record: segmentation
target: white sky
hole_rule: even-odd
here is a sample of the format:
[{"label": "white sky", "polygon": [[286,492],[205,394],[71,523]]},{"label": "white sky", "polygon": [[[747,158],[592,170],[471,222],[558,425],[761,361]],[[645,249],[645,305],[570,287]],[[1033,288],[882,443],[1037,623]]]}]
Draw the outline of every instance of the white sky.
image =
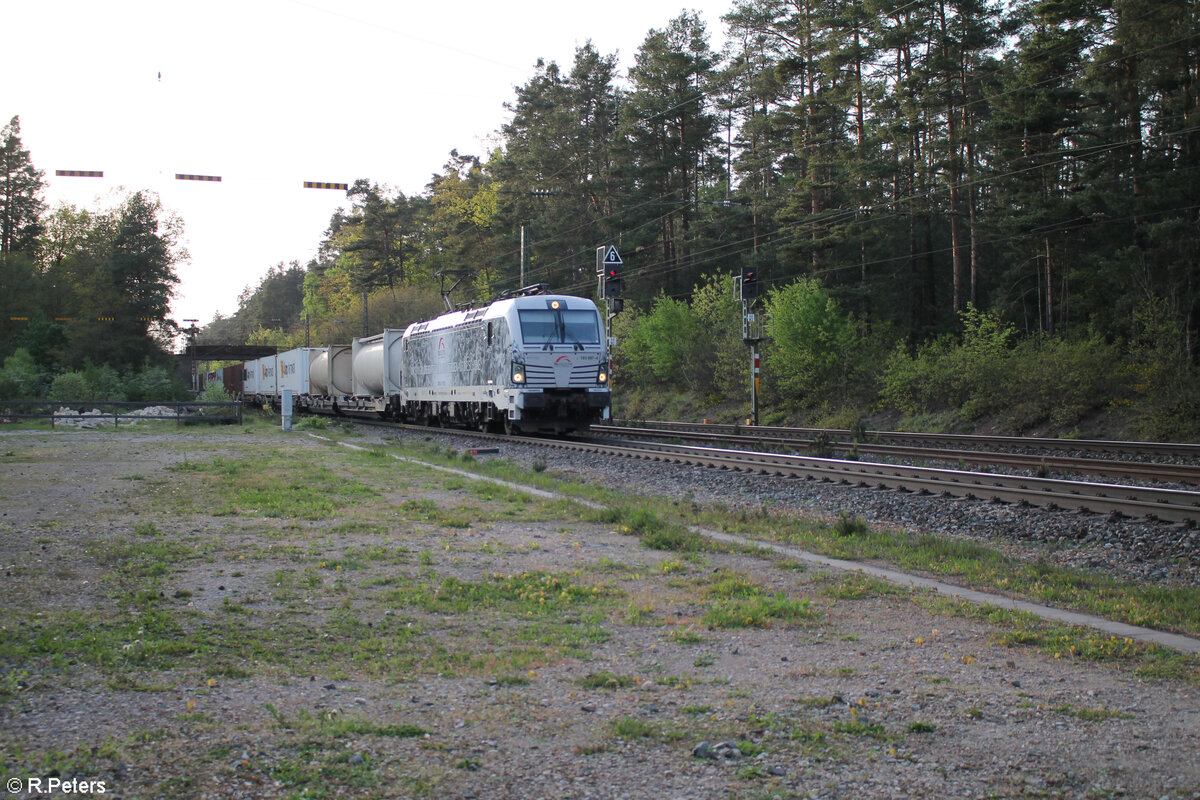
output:
[{"label": "white sky", "polygon": [[[618,53],[623,75],[649,30],[664,28],[684,10],[696,10],[707,25],[714,50],[720,48],[724,27],[720,20],[734,0],[459,0],[455,2],[356,0],[3,0],[5,66],[0,91],[0,126],[19,115],[22,142],[45,177],[49,207],[64,201],[84,208],[111,207],[117,189],[151,189],[184,221],[190,261],[177,267],[181,281],[173,308],[176,318],[210,321],[215,313],[232,314],[242,288],[256,285],[271,266],[313,258],[333,211],[349,205],[343,191],[302,189],[304,180],[349,183],[362,177],[414,196],[446,162],[451,149],[482,156],[496,145],[495,133],[507,117],[503,106],[532,76],[539,56],[569,71],[576,48],[591,39],[600,54]],[[105,171],[103,179],[54,177],[60,169]],[[220,175],[220,184],[174,180],[175,173]]]}]

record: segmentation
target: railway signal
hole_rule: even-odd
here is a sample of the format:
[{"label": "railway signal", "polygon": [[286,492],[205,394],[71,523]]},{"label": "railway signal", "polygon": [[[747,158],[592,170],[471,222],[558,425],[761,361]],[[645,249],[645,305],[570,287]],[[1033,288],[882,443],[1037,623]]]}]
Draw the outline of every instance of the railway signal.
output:
[{"label": "railway signal", "polygon": [[597,271],[601,281],[601,295],[604,299],[613,301],[610,305],[611,310],[620,312],[621,308],[612,306],[623,305],[620,301],[621,289],[621,268],[623,261],[614,245],[597,247]]},{"label": "railway signal", "polygon": [[743,326],[742,337],[750,349],[750,400],[752,417],[750,423],[757,426],[759,422],[759,399],[761,391],[760,378],[760,356],[757,345],[763,340],[765,328],[763,314],[754,312],[759,294],[759,285],[757,271],[755,267],[742,267],[739,276],[735,276],[737,294],[742,307]]},{"label": "railway signal", "polygon": [[609,266],[606,270],[604,277],[604,297],[607,299],[619,298],[621,293],[621,280],[619,267],[615,266]]},{"label": "railway signal", "polygon": [[742,267],[740,284],[741,288],[741,300],[753,302],[759,297],[759,288],[757,270],[751,267]]},{"label": "railway signal", "polygon": [[[607,309],[604,320],[605,336],[611,355],[611,348],[615,346],[616,340],[612,333],[613,322],[615,315],[623,311],[623,300],[621,296],[621,269],[623,261],[615,245],[599,246],[596,251],[596,270],[598,277],[598,294],[605,302]],[[613,365],[610,357],[607,380],[610,390],[613,384]]]}]

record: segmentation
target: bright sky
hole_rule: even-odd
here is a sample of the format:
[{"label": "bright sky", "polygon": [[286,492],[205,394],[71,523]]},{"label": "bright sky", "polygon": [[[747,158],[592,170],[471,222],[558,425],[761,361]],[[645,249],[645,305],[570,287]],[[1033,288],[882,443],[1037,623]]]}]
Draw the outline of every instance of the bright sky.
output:
[{"label": "bright sky", "polygon": [[[120,189],[151,189],[184,220],[190,262],[178,266],[181,283],[173,309],[177,319],[212,320],[214,313],[232,314],[242,288],[255,285],[271,266],[313,258],[333,211],[349,205],[343,191],[303,189],[303,181],[351,183],[360,177],[417,195],[446,162],[451,149],[480,156],[496,146],[496,132],[508,117],[502,105],[532,77],[539,56],[569,71],[576,48],[591,39],[601,54],[617,53],[623,75],[650,29],[663,29],[684,10],[697,10],[708,27],[714,50],[722,44],[724,27],[720,20],[734,0],[534,0],[430,2],[395,0],[23,0],[4,4],[5,75],[0,93],[0,126],[19,114],[22,143],[45,176],[47,204],[66,202],[85,208],[111,207]],[[55,177],[55,170],[103,170],[104,178]],[[176,173],[222,176],[219,184],[175,180]]]}]

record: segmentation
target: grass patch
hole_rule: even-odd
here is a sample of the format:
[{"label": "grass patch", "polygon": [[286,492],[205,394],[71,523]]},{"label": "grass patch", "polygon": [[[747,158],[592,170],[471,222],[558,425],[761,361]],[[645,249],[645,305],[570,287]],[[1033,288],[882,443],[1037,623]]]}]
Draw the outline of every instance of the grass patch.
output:
[{"label": "grass patch", "polygon": [[993,644],[1012,647],[1033,647],[1057,659],[1065,658],[1112,664],[1133,669],[1142,677],[1165,680],[1180,680],[1200,685],[1200,656],[1192,655],[1127,638],[1101,634],[1093,629],[1062,625],[1046,621],[1029,613],[942,598],[914,595],[921,604],[938,613],[983,619],[1001,629],[992,639]]},{"label": "grass patch", "polygon": [[634,717],[625,716],[612,720],[609,724],[612,735],[618,738],[627,740],[640,739],[656,739],[661,737],[661,731],[659,727]]},{"label": "grass patch", "polygon": [[760,628],[768,628],[776,624],[793,625],[810,621],[814,613],[806,598],[793,600],[781,595],[759,595],[754,597],[732,599],[715,604],[702,618],[702,622],[715,629]]},{"label": "grass patch", "polygon": [[464,513],[456,513],[442,508],[432,500],[424,498],[422,499],[410,499],[400,505],[399,510],[404,519],[427,522],[441,527],[462,529],[471,528],[475,520],[469,519]]},{"label": "grass patch", "polygon": [[841,519],[832,524],[801,518],[778,518],[761,509],[732,511],[717,509],[693,513],[680,511],[688,523],[784,542],[805,550],[840,559],[884,561],[901,569],[942,577],[969,588],[1000,593],[1053,606],[1083,611],[1126,623],[1200,637],[1200,587],[1141,584],[1043,562],[1026,562],[981,543],[961,539],[867,527],[847,536],[837,532]]},{"label": "grass patch", "polygon": [[603,521],[614,523],[622,533],[638,536],[644,547],[655,550],[685,552],[695,552],[705,549],[707,543],[704,537],[678,522],[666,520],[657,513],[647,508],[623,506],[604,516]]},{"label": "grass patch", "polygon": [[690,626],[677,628],[670,633],[669,638],[677,644],[684,645],[693,645],[702,643],[706,640],[695,629]]},{"label": "grass patch", "polygon": [[840,574],[827,579],[820,590],[821,597],[838,600],[856,600],[877,597],[909,595],[909,590],[883,580],[867,576],[859,572]]},{"label": "grass patch", "polygon": [[199,557],[200,553],[192,547],[182,542],[160,538],[155,534],[155,538],[132,539],[123,537],[95,541],[84,550],[102,566],[111,570],[110,576],[114,579],[125,581],[135,578],[153,578],[168,574],[181,563]]},{"label": "grass patch", "polygon": [[193,510],[210,509],[217,515],[253,516],[310,520],[322,519],[351,504],[375,498],[378,492],[324,465],[308,460],[260,453],[254,460],[242,460],[220,455],[208,462],[173,466],[171,471],[187,473],[186,482],[198,482]]},{"label": "grass patch", "polygon": [[596,689],[613,689],[628,688],[634,685],[636,681],[632,676],[622,675],[617,675],[607,672],[589,673],[576,682],[583,688]]},{"label": "grass patch", "polygon": [[1066,704],[1050,709],[1058,713],[1077,718],[1084,721],[1102,722],[1117,719],[1134,719],[1133,714],[1103,707],[1079,708]]},{"label": "grass patch", "polygon": [[809,621],[815,615],[807,598],[790,599],[781,593],[766,593],[758,583],[742,573],[722,572],[702,593],[703,598],[713,601],[701,621],[712,628],[722,629],[743,628],[765,628],[777,624],[795,624]]},{"label": "grass patch", "polygon": [[442,613],[469,613],[482,609],[503,609],[519,615],[556,614],[568,608],[608,600],[621,594],[616,590],[596,584],[590,585],[573,582],[572,577],[564,574],[535,571],[511,575],[495,574],[486,580],[468,581],[453,577],[445,577],[436,585],[417,583],[387,592],[384,597],[387,603],[405,606],[415,606],[427,611]]},{"label": "grass patch", "polygon": [[867,737],[882,740],[890,738],[886,728],[881,724],[873,722],[859,714],[857,709],[851,709],[850,718],[834,722],[832,728],[834,732],[856,737]]},{"label": "grass patch", "polygon": [[270,704],[263,705],[279,728],[310,734],[340,738],[351,736],[372,736],[396,738],[411,738],[424,736],[429,732],[418,726],[410,724],[380,723],[362,716],[337,714],[330,712],[321,713],[316,715],[304,710],[299,711],[294,717],[288,717],[280,713]]}]

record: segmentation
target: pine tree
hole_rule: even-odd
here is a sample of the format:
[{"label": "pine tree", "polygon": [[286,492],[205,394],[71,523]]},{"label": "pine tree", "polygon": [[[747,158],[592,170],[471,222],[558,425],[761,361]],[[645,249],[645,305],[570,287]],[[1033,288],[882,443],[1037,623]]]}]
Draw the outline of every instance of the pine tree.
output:
[{"label": "pine tree", "polygon": [[43,172],[34,167],[29,151],[23,148],[21,143],[19,117],[15,116],[0,132],[0,215],[0,253],[6,254],[31,250],[41,230],[40,219],[45,207],[40,197],[43,189]]},{"label": "pine tree", "polygon": [[136,191],[114,213],[95,217],[88,244],[72,260],[73,282],[79,295],[80,317],[72,328],[72,363],[80,367],[86,360],[101,364],[140,366],[145,360],[160,360],[169,347],[170,339],[177,331],[168,317],[170,303],[179,280],[174,266],[188,256],[179,244],[182,231],[180,220],[165,214],[156,197]]},{"label": "pine tree", "polygon": [[520,250],[519,230],[525,226],[528,261],[527,282],[547,282],[556,288],[587,289],[595,247],[610,240],[611,219],[619,191],[614,172],[614,142],[619,102],[614,83],[616,56],[602,56],[590,42],[577,49],[571,72],[564,75],[555,63],[538,62],[534,78],[517,90],[516,102],[507,106],[514,113],[511,121],[501,129],[504,139],[503,156],[488,163],[488,169],[499,183],[497,224],[506,237],[509,253]]},{"label": "pine tree", "polygon": [[709,185],[720,173],[720,162],[710,156],[716,151],[717,120],[708,98],[717,58],[710,49],[706,28],[695,13],[683,13],[662,30],[652,30],[639,49],[629,75],[633,88],[621,110],[625,156],[623,164],[632,194],[630,206],[637,214],[628,218],[627,231],[651,218],[654,230],[644,228],[630,237],[653,246],[659,257],[642,268],[653,284],[665,287],[668,292],[686,292],[698,277],[693,259],[694,227],[701,187]]}]

